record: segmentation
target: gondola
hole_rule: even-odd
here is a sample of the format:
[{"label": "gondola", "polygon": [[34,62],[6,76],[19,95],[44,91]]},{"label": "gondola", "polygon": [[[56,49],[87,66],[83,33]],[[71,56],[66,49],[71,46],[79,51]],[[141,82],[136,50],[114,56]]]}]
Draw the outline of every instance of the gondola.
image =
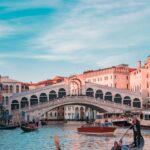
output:
[{"label": "gondola", "polygon": [[48,123],[46,121],[42,120],[41,121],[41,125],[44,126],[44,125],[48,125]]},{"label": "gondola", "polygon": [[[136,144],[139,146],[135,147],[134,148],[134,143],[132,142],[131,144],[127,145],[123,145],[121,146],[121,150],[143,150],[144,146],[144,139],[141,135],[140,141],[140,145]],[[113,150],[113,146],[112,149],[110,150]]]},{"label": "gondola", "polygon": [[30,132],[38,130],[38,127],[35,125],[21,125],[20,129],[21,128],[24,132]]},{"label": "gondola", "polygon": [[12,130],[17,128],[17,126],[15,125],[2,125],[4,126],[0,126],[0,130]]}]

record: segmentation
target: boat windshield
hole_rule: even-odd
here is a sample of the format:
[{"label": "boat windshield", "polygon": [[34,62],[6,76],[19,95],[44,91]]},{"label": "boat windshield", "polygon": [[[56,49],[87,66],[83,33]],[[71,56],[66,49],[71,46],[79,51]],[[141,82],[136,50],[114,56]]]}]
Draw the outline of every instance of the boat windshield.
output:
[{"label": "boat windshield", "polygon": [[104,122],[106,123],[102,123],[102,126],[109,127],[114,125],[110,122]]}]

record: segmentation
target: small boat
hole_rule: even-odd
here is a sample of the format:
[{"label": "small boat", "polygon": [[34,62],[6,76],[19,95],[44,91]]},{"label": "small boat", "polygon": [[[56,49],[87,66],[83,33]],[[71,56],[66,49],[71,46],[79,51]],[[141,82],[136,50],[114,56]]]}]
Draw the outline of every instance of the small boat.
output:
[{"label": "small boat", "polygon": [[111,123],[107,122],[108,123],[103,123],[99,125],[96,126],[87,124],[87,125],[82,126],[79,128],[77,128],[78,133],[86,134],[97,135],[113,135],[115,130],[116,130],[116,127],[113,127]]},{"label": "small boat", "polygon": [[1,125],[0,128],[0,130],[12,130],[17,128],[17,126],[15,125]]},{"label": "small boat", "polygon": [[38,130],[38,127],[34,124],[29,124],[27,125],[21,125],[20,129],[21,128],[24,132],[30,132]]},{"label": "small boat", "polygon": [[41,120],[41,124],[42,126],[47,125],[48,125],[47,121]]},{"label": "small boat", "polygon": [[[121,146],[121,150],[143,150],[144,146],[144,142],[145,144],[144,139],[141,135],[140,141],[140,145],[139,145],[136,147],[135,148],[133,143],[132,143],[128,145],[123,145]],[[111,150],[115,149],[113,148],[113,146]]]}]

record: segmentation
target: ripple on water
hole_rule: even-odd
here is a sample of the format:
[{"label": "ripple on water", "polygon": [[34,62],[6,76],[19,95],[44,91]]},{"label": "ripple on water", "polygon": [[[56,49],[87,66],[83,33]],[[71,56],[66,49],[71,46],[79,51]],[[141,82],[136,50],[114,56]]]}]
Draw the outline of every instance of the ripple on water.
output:
[{"label": "ripple on water", "polygon": [[[27,133],[24,133],[19,129],[14,130],[10,131],[0,131],[0,150],[55,150],[55,144],[54,146],[53,136],[58,135],[60,139],[60,143],[62,150],[110,150],[115,140],[119,140],[121,136],[125,133],[126,129],[119,129],[115,132],[115,136],[111,137],[99,136],[92,136],[80,134],[79,135],[76,131],[76,127],[71,126],[58,126],[54,125],[56,126],[52,126],[41,128],[40,127],[39,131]],[[149,150],[148,147],[150,146],[148,141],[150,140],[150,131],[144,131],[146,144],[144,150]],[[124,143],[130,143],[132,140],[132,129],[128,134],[124,140]]]}]

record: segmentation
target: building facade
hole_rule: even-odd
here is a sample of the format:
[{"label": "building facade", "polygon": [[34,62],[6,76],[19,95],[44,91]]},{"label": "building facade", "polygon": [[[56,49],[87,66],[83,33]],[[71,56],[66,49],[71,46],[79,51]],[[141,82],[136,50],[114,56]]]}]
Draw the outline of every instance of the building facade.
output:
[{"label": "building facade", "polygon": [[[92,96],[98,98],[111,100],[114,99],[114,101],[120,103],[121,98],[119,94],[113,96],[112,93],[106,91],[105,95],[99,90],[94,93],[94,91],[92,88],[88,88],[86,92],[81,90],[85,89],[86,83],[89,83],[106,87],[111,88],[118,90],[125,90],[130,93],[139,94],[142,98],[142,104],[147,105],[150,101],[149,99],[150,95],[150,56],[148,56],[146,62],[143,66],[139,60],[137,68],[130,68],[128,65],[124,64],[107,68],[96,70],[92,70],[86,71],[81,74],[77,74],[67,77],[60,77],[58,76],[52,79],[41,81],[37,83],[25,83],[10,79],[7,77],[1,77],[1,82],[4,86],[3,97],[4,106],[7,106],[9,102],[9,98],[15,93],[18,93],[28,90],[35,92],[34,90],[49,86],[50,85],[56,85],[63,82],[67,87],[67,92],[62,89],[60,89],[56,95],[56,91],[51,90],[48,97],[43,93],[39,96],[39,101],[44,103],[45,99],[51,100],[55,98],[60,98],[64,96],[77,96],[86,93],[86,96]],[[70,105],[68,106],[64,106],[50,111],[43,116],[49,119],[63,119],[63,118],[72,120],[76,119],[77,120],[84,119],[88,116],[89,118],[94,111],[89,109],[84,106],[80,106],[76,105],[74,106]],[[123,104],[131,105],[131,99],[128,97],[124,97]],[[34,101],[38,102],[38,98],[34,94],[30,99],[31,102]],[[139,99],[134,99],[135,103],[132,104],[135,106],[140,106]],[[24,99],[24,101],[27,105],[27,99]],[[23,103],[21,107],[24,107]]]}]

